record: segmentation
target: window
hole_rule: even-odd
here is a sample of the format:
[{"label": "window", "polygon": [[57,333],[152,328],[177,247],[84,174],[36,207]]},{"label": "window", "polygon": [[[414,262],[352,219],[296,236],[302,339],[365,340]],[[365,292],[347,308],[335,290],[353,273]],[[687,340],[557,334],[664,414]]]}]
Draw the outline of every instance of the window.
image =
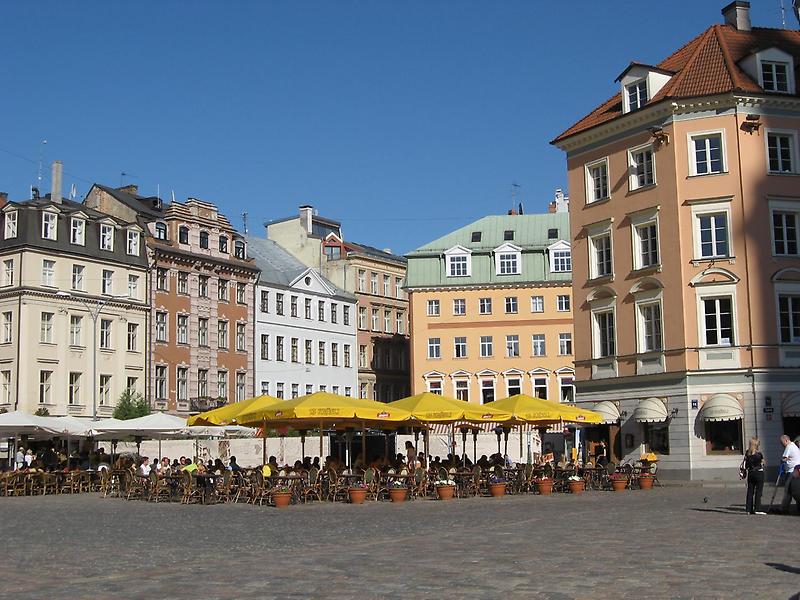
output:
[{"label": "window", "polygon": [[331,345],[331,365],[335,367],[339,367],[338,348],[338,343],[333,342]]},{"label": "window", "polygon": [[319,301],[318,302],[318,321],[323,322],[325,321],[325,301],[321,300]]},{"label": "window", "polygon": [[352,387],[350,386],[345,386],[344,391],[344,395],[348,397],[352,397]]},{"label": "window", "polygon": [[85,246],[85,231],[86,221],[82,218],[72,218],[70,222],[70,243],[77,245]]},{"label": "window", "polygon": [[359,268],[357,278],[358,276],[358,292],[366,292],[366,275],[365,270]]},{"label": "window", "polygon": [[[11,343],[13,339],[13,312],[9,311],[2,312],[3,322],[2,343]],[[81,319],[78,316],[77,319]],[[78,344],[72,344],[75,345],[80,345]]]},{"label": "window", "polygon": [[198,318],[198,347],[209,347],[209,318]]},{"label": "window", "polygon": [[201,231],[199,235],[199,242],[200,248],[205,249],[209,249],[209,235],[207,231]]},{"label": "window", "polygon": [[761,70],[764,91],[782,92],[786,93],[789,92],[788,64],[783,62],[779,62],[761,61]]},{"label": "window", "polygon": [[428,359],[437,359],[441,358],[441,342],[440,338],[436,337],[437,338],[428,338]]},{"label": "window", "polygon": [[45,212],[42,215],[42,239],[57,240],[57,215],[53,213]]},{"label": "window", "polygon": [[165,223],[160,222],[155,224],[155,238],[159,240],[167,240],[167,227]]},{"label": "window", "polygon": [[711,455],[716,454],[743,455],[742,428],[742,420],[720,421],[710,421],[706,420],[704,423],[704,430],[706,442],[706,453]]},{"label": "window", "polygon": [[129,322],[127,325],[127,351],[134,352],[138,351],[138,324]]},{"label": "window", "polygon": [[276,314],[280,316],[284,315],[284,293],[276,293]]},{"label": "window", "polygon": [[703,258],[725,257],[729,255],[727,212],[717,213],[697,214],[697,223],[699,230],[699,236],[700,256]]},{"label": "window", "polygon": [[179,401],[188,401],[188,368],[184,367],[177,367],[176,372],[176,399]]},{"label": "window", "polygon": [[51,394],[52,374],[54,372],[47,370],[40,370],[39,393],[39,404],[47,404],[51,403],[52,398]]},{"label": "window", "polygon": [[167,312],[156,312],[155,317],[155,336],[157,342],[167,342]]},{"label": "window", "polygon": [[109,319],[100,319],[100,340],[99,347],[102,349],[112,349],[112,321]]},{"label": "window", "polygon": [[189,319],[188,315],[177,315],[176,320],[176,340],[178,344],[188,344],[188,325]]},{"label": "window", "polygon": [[795,173],[795,135],[787,133],[767,132],[767,141],[768,167],[770,173]]},{"label": "window", "polygon": [[402,278],[395,277],[395,290],[396,298],[398,299],[402,299],[403,297],[403,292],[402,287],[403,283]]},{"label": "window", "polygon": [[800,343],[800,296],[796,295],[792,295],[780,294],[778,298],[779,314],[780,338],[781,343]]},{"label": "window", "polygon": [[518,304],[517,297],[505,297],[505,310],[506,314],[514,314],[518,313]]},{"label": "window", "polygon": [[505,230],[504,233],[504,240],[506,241],[510,241],[514,239],[514,230]]},{"label": "window", "polygon": [[222,279],[220,278],[218,281],[218,300],[228,302],[228,280]]},{"label": "window", "polygon": [[236,350],[240,352],[246,351],[246,323],[236,323]]},{"label": "window", "polygon": [[4,239],[17,238],[17,231],[18,215],[17,211],[10,211],[5,214],[4,227]]},{"label": "window", "polygon": [[447,258],[448,271],[447,272],[449,277],[464,277],[469,275],[469,256],[461,254],[463,255],[448,255]]},{"label": "window", "polygon": [[773,211],[772,215],[773,231],[773,250],[775,255],[792,256],[798,255],[798,233],[797,222],[798,214],[794,212]]},{"label": "window", "polygon": [[532,377],[533,385],[534,397],[542,399],[547,399],[548,395],[548,380],[546,376],[544,377]]},{"label": "window", "polygon": [[612,261],[612,256],[611,237],[610,232],[590,238],[593,258],[592,263],[592,278],[598,278],[612,275],[613,270]]},{"label": "window", "polygon": [[[198,369],[198,396],[202,398],[208,397],[208,370],[204,369]],[[263,382],[262,384],[262,390],[263,388]],[[268,391],[268,385],[267,388]]]},{"label": "window", "polygon": [[552,264],[552,268],[553,272],[571,272],[571,250],[555,250],[551,252]]},{"label": "window", "polygon": [[276,336],[276,360],[281,362],[285,360],[284,351],[284,336]]},{"label": "window", "polygon": [[370,289],[371,293],[377,295],[378,293],[378,276],[376,272],[371,272],[370,277]]},{"label": "window", "polygon": [[531,296],[531,312],[537,313],[538,312],[544,312],[544,296]]},{"label": "window", "polygon": [[305,319],[312,319],[312,300],[309,298],[305,298],[304,303],[304,313]]},{"label": "window", "polygon": [[[350,307],[345,305],[344,307],[343,305],[343,323],[346,327],[350,325]],[[400,331],[397,332],[400,333]]]},{"label": "window", "polygon": [[440,316],[440,301],[435,299],[433,300],[427,300],[427,316]]},{"label": "window", "polygon": [[658,235],[658,230],[656,222],[651,222],[635,226],[633,230],[634,231],[636,250],[638,250],[634,258],[634,268],[639,269],[659,265]]},{"label": "window", "polygon": [[45,259],[42,261],[42,265],[41,282],[43,286],[47,286],[52,287],[55,283],[55,261]]},{"label": "window", "polygon": [[734,339],[732,305],[732,301],[731,297],[718,297],[716,298],[705,298],[702,300],[703,306],[703,325],[704,345],[709,346],[728,346],[733,345]]},{"label": "window", "polygon": [[647,352],[660,351],[662,348],[662,332],[661,305],[657,303],[639,305],[638,308],[640,323],[640,352]]},{"label": "window", "polygon": [[532,334],[532,356],[546,356],[546,349],[545,334]]},{"label": "window", "polygon": [[265,334],[261,334],[260,341],[260,356],[262,360],[269,360],[269,335]]},{"label": "window", "polygon": [[265,290],[260,290],[260,311],[264,313],[269,313],[269,292]]},{"label": "window", "polygon": [[85,268],[83,265],[79,265],[75,264],[72,268],[71,286],[73,290],[82,291],[84,290],[84,274]]},{"label": "window", "polygon": [[595,358],[601,358],[615,355],[615,323],[613,310],[594,313],[595,329]]},{"label": "window", "polygon": [[113,251],[114,241],[114,226],[107,224],[100,224],[100,250]]},{"label": "window", "polygon": [[466,299],[453,299],[453,315],[458,316],[462,316],[466,314]]},{"label": "window", "polygon": [[[306,384],[305,389],[305,394],[308,395],[312,394],[313,392],[313,384]],[[365,397],[367,396],[362,396]]]},{"label": "window", "polygon": [[390,310],[384,310],[384,333],[391,333],[392,329],[392,314]]},{"label": "window", "polygon": [[373,308],[371,314],[371,322],[372,330],[374,331],[378,331],[379,319],[379,311],[377,308]]},{"label": "window", "polygon": [[609,198],[608,169],[608,162],[606,158],[602,160],[586,165],[586,198],[587,204]]},{"label": "window", "polygon": [[228,371],[218,371],[217,376],[217,397],[220,398],[227,399],[228,395]]},{"label": "window", "polygon": [[[242,401],[246,399],[246,373],[240,372],[236,374],[236,401],[238,402]],[[297,385],[298,384],[293,384],[293,393]]]},{"label": "window", "polygon": [[131,299],[138,299],[138,294],[139,276],[130,274],[128,276],[128,297]]},{"label": "window", "polygon": [[367,368],[367,352],[366,345],[359,345],[359,368]]},{"label": "window", "polygon": [[391,279],[389,275],[383,275],[383,295],[386,297],[391,297]]},{"label": "window", "polygon": [[479,314],[484,315],[488,315],[492,313],[492,298],[479,298]]},{"label": "window", "polygon": [[358,312],[358,328],[362,330],[366,330],[366,325],[367,309],[364,307],[359,307]]},{"label": "window", "polygon": [[519,343],[519,335],[515,334],[511,335],[506,335],[506,356],[510,358],[518,357],[520,356]]},{"label": "window", "polygon": [[163,291],[167,290],[167,284],[168,280],[167,276],[168,272],[166,268],[160,267],[156,267],[156,289]]},{"label": "window", "polygon": [[199,297],[204,298],[209,298],[209,276],[203,275],[198,275],[198,293]]},{"label": "window", "polygon": [[305,340],[304,345],[304,354],[305,364],[312,364],[313,358],[313,350],[312,345],[314,343],[310,340]]},{"label": "window", "polygon": [[428,387],[428,391],[433,394],[442,395],[442,380],[428,380],[427,383]]},{"label": "window", "polygon": [[653,185],[655,184],[654,158],[652,146],[631,150],[628,152],[629,164],[629,186],[630,190],[634,190]]},{"label": "window", "polygon": [[221,235],[220,235],[218,243],[219,251],[219,252],[224,253],[228,253],[228,240],[227,236]]},{"label": "window", "polygon": [[493,402],[495,399],[494,379],[482,379],[481,382],[481,389],[482,403],[485,404]]},{"label": "window", "polygon": [[492,336],[480,336],[480,357],[491,357],[493,354],[493,347]]},{"label": "window", "polygon": [[235,240],[234,245],[234,256],[239,259],[246,260],[246,246],[244,241],[240,240]]},{"label": "window", "polygon": [[320,341],[318,344],[318,365],[326,365],[326,350],[324,341]]},{"label": "window", "polygon": [[188,294],[188,278],[189,274],[187,272],[179,271],[177,274],[177,293],[185,295]]},{"label": "window", "polygon": [[467,402],[469,401],[469,380],[463,379],[456,379],[454,383],[455,387],[455,395],[456,399]]},{"label": "window", "polygon": [[692,167],[692,175],[701,175],[722,173],[725,168],[723,158],[722,133],[714,133],[712,134],[692,136],[691,140],[693,156]]},{"label": "window", "polygon": [[102,272],[101,287],[101,293],[105,295],[113,295],[113,271],[104,269]]},{"label": "window", "polygon": [[296,318],[298,317],[298,297],[293,294],[290,298],[290,316]]},{"label": "window", "polygon": [[10,370],[5,370],[0,373],[0,404],[11,404],[11,380],[12,374]]},{"label": "window", "polygon": [[54,314],[49,312],[42,312],[40,316],[40,342],[45,343],[53,343],[53,328]]},{"label": "window", "polygon": [[179,244],[189,244],[189,228],[185,226],[179,226]]},{"label": "window", "polygon": [[330,308],[330,322],[335,325],[338,321],[338,313],[337,309],[338,305],[337,304],[332,302]]},{"label": "window", "polygon": [[559,333],[559,355],[565,356],[572,355],[572,333]]},{"label": "window", "polygon": [[559,381],[560,401],[563,403],[572,403],[575,399],[575,393],[574,378],[571,376],[560,376]]},{"label": "window", "polygon": [[139,256],[140,235],[138,231],[127,230],[127,236],[126,251],[128,255],[135,256]]},{"label": "window", "polygon": [[349,344],[345,344],[344,347],[344,367],[346,368],[350,368],[351,366],[351,347]]},{"label": "window", "polygon": [[220,349],[228,349],[228,321],[219,320],[218,323],[218,337],[217,344]]},{"label": "window", "polygon": [[517,377],[507,378],[506,384],[507,386],[507,393],[509,397],[521,394],[522,390],[521,378]]},{"label": "window", "polygon": [[3,286],[12,286],[14,283],[14,259],[7,259],[3,261]]},{"label": "window", "polygon": [[467,338],[462,336],[454,337],[454,358],[467,358]]},{"label": "window", "polygon": [[647,103],[648,99],[647,80],[643,79],[626,86],[626,94],[629,111],[634,111],[640,109]]},{"label": "window", "polygon": [[136,392],[138,387],[138,377],[127,377],[126,384],[126,390],[132,392]]},{"label": "window", "polygon": [[519,264],[520,266],[520,253],[515,252],[511,253],[502,253],[498,255],[498,274],[501,275],[520,274]]},{"label": "window", "polygon": [[557,310],[561,312],[566,312],[570,311],[570,295],[557,295]]},{"label": "window", "polygon": [[291,338],[290,343],[290,358],[291,362],[295,363],[299,362],[299,338]]}]

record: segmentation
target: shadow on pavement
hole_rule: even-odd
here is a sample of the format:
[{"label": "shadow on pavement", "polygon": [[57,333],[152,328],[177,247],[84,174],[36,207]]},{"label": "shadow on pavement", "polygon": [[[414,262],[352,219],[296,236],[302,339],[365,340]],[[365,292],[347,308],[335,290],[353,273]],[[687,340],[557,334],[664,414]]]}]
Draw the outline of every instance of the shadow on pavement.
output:
[{"label": "shadow on pavement", "polygon": [[795,567],[780,563],[768,562],[764,564],[778,570],[794,574],[800,574],[800,567]]}]

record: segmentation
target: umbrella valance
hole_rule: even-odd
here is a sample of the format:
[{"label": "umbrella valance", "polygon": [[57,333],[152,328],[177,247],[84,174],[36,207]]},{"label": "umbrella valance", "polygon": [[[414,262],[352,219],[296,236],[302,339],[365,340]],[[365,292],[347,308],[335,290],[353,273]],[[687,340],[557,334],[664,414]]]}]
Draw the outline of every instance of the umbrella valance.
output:
[{"label": "umbrella valance", "polygon": [[479,405],[448,397],[426,392],[392,402],[387,405],[393,409],[401,409],[409,412],[414,420],[425,422],[451,423],[459,421],[490,422],[500,422],[509,420],[512,415],[498,406],[496,402],[489,405]]},{"label": "umbrella valance", "polygon": [[266,395],[256,397],[247,399],[239,402],[228,404],[224,406],[192,416],[187,420],[188,426],[205,425],[229,425],[238,423],[238,416],[245,411],[252,408],[262,407],[277,402],[282,402],[282,400]]}]

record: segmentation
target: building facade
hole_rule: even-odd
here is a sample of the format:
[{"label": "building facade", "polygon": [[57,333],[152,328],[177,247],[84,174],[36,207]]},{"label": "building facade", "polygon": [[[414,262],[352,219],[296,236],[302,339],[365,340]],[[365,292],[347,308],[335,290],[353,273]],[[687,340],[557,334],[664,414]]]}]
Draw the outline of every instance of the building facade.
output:
[{"label": "building facade", "polygon": [[151,352],[148,397],[154,408],[184,414],[247,398],[254,393],[253,375],[254,289],[258,274],[253,260],[248,258],[246,242],[214,204],[193,198],[162,207],[159,199],[139,196],[134,188],[115,189],[94,185],[84,202],[112,214],[135,215],[145,230],[148,253],[152,318],[149,336]]},{"label": "building facade", "polygon": [[573,332],[569,219],[562,198],[562,211],[553,214],[488,216],[448,234],[409,253],[406,287],[409,293],[411,321],[412,393],[429,391],[480,404],[520,393],[561,402],[574,400]]},{"label": "building facade", "polygon": [[271,395],[280,398],[292,398],[320,391],[325,391],[353,397],[357,391],[358,373],[355,354],[357,343],[355,322],[356,298],[337,287],[319,274],[317,270],[306,266],[271,240],[247,236],[248,250],[260,271],[259,279],[255,289],[255,377],[257,393]]},{"label": "building facade", "polygon": [[617,459],[637,459],[644,450],[659,453],[661,474],[678,478],[735,478],[748,436],[759,435],[766,456],[777,456],[779,433],[800,434],[800,262],[797,220],[800,216],[798,145],[800,106],[795,79],[800,58],[800,32],[751,27],[748,2],[735,1],[723,9],[724,24],[714,25],[657,65],[631,63],[618,78],[619,92],[553,141],[566,152],[570,190],[576,337],[577,401],[606,414],[608,425],[589,433],[591,442],[607,442]]},{"label": "building facade", "polygon": [[301,206],[298,216],[267,223],[267,236],[306,265],[315,268],[336,286],[355,296],[358,302],[355,318],[358,331],[357,353],[358,369],[358,396],[387,402],[405,397],[409,392],[409,361],[408,302],[403,287],[407,260],[388,251],[346,241],[342,233],[340,223],[317,215],[311,206]]},{"label": "building facade", "polygon": [[[45,408],[50,415],[71,415],[81,417],[110,417],[121,394],[127,389],[144,393],[146,384],[147,330],[149,323],[149,300],[147,292],[147,261],[141,228],[137,223],[112,217],[61,197],[57,182],[52,194],[21,202],[9,202],[2,207],[3,226],[0,241],[0,261],[3,270],[0,291],[0,408],[32,413]],[[60,181],[60,172],[54,172],[54,181]]]}]

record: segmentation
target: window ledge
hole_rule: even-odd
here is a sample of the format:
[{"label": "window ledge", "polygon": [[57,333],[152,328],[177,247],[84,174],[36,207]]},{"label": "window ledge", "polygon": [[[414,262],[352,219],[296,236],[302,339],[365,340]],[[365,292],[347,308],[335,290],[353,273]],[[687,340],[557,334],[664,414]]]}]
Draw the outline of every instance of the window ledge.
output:
[{"label": "window ledge", "polygon": [[722,176],[730,174],[728,170],[714,173],[692,174],[688,175],[687,179],[706,177]]},{"label": "window ledge", "polygon": [[631,270],[631,275],[636,276],[641,276],[653,273],[661,273],[663,269],[661,263],[659,264],[647,266],[642,267]]},{"label": "window ledge", "polygon": [[735,256],[730,256],[726,257],[702,258],[695,258],[691,260],[691,264],[696,267],[702,264],[709,264],[717,262],[726,262],[730,264],[735,264],[736,258]]},{"label": "window ledge", "polygon": [[597,284],[614,283],[614,275],[612,274],[610,275],[605,275],[597,277],[591,278],[588,281],[593,284]]},{"label": "window ledge", "polygon": [[653,183],[636,188],[628,190],[628,196],[654,189],[657,187],[657,183]]},{"label": "window ledge", "polygon": [[587,201],[585,204],[586,207],[600,205],[600,204],[604,204],[610,202],[611,198],[610,196],[608,197],[592,201]]},{"label": "window ledge", "polygon": [[777,176],[782,177],[780,176],[796,177],[800,176],[800,173],[796,172],[783,172],[769,171],[766,173],[770,176]]}]

